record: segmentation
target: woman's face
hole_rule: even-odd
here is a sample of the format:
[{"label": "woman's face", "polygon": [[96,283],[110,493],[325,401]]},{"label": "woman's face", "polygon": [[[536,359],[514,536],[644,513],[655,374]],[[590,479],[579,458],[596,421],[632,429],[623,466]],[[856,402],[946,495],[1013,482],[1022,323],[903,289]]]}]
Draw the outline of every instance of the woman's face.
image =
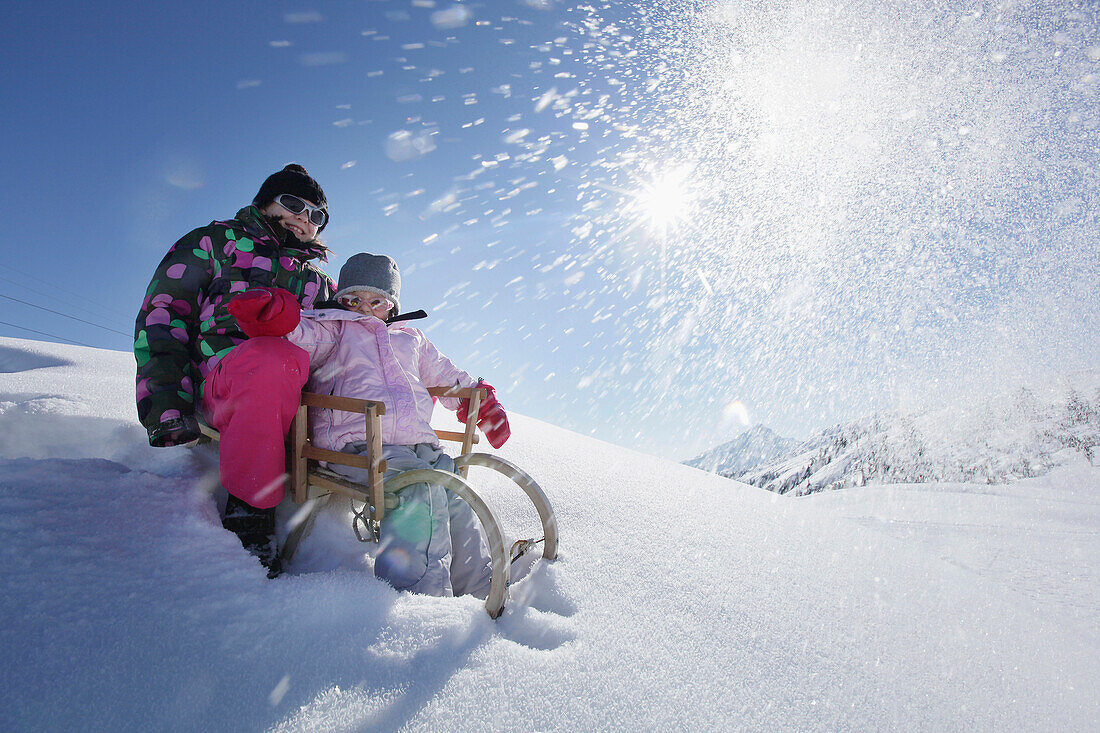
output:
[{"label": "woman's face", "polygon": [[[262,209],[262,213],[277,220],[301,242],[306,243],[314,241],[317,235],[318,227],[309,220],[309,210],[305,209],[298,214],[294,214],[277,203],[273,202]],[[312,202],[306,201],[312,205],[317,206]]]}]

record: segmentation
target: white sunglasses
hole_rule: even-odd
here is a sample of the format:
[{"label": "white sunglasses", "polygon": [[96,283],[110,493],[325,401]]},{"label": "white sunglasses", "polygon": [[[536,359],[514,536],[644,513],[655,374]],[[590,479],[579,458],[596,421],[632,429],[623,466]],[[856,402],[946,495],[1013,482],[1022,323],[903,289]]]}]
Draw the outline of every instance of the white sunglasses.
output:
[{"label": "white sunglasses", "polygon": [[359,308],[361,304],[365,302],[372,311],[383,305],[387,305],[387,310],[393,309],[394,305],[389,299],[379,296],[372,297],[368,300],[355,295],[347,295],[339,297],[339,302],[346,307],[353,309]]},{"label": "white sunglasses", "polygon": [[313,206],[299,197],[289,194],[280,194],[274,198],[275,203],[296,216],[304,211],[308,211],[307,217],[312,224],[318,227],[322,227],[327,222],[328,216],[326,209],[322,207]]}]

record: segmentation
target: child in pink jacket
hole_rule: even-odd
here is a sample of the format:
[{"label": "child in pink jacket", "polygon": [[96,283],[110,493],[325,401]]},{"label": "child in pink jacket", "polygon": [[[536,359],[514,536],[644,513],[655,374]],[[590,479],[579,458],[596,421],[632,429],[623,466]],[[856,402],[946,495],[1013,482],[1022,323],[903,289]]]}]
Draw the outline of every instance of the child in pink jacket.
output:
[{"label": "child in pink jacket", "polygon": [[[443,451],[430,423],[434,402],[426,389],[437,386],[485,387],[489,392],[479,411],[478,425],[494,447],[501,447],[510,435],[507,417],[491,386],[470,376],[441,354],[421,331],[407,326],[399,314],[400,274],[396,263],[387,256],[362,253],[350,258],[340,272],[335,300],[342,306],[303,311],[297,320],[297,302],[279,289],[254,289],[236,297],[229,307],[244,331],[262,337],[281,331],[290,342],[305,350],[310,358],[309,391],[379,401],[386,405],[381,427],[386,476],[420,467],[455,471],[453,460]],[[375,561],[375,574],[398,589],[440,596],[470,594],[485,598],[490,586],[491,559],[475,513],[452,492],[436,485],[416,484],[399,492],[400,506],[387,512]],[[312,442],[320,447],[352,453],[366,452],[363,416],[345,411],[315,410],[311,417]],[[365,470],[333,464],[330,468],[365,484]],[[465,418],[467,401],[444,397],[442,404]]]}]

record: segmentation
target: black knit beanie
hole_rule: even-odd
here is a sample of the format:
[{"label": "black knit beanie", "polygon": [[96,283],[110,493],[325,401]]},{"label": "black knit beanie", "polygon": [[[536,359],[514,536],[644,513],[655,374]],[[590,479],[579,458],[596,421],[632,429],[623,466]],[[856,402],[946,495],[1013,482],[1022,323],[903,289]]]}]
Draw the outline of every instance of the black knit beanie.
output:
[{"label": "black knit beanie", "polygon": [[285,166],[282,170],[271,175],[265,180],[253,200],[253,204],[262,209],[274,201],[275,196],[285,193],[293,195],[322,207],[327,207],[327,201],[323,191],[317,182],[309,175],[304,167],[296,163],[292,163]]}]

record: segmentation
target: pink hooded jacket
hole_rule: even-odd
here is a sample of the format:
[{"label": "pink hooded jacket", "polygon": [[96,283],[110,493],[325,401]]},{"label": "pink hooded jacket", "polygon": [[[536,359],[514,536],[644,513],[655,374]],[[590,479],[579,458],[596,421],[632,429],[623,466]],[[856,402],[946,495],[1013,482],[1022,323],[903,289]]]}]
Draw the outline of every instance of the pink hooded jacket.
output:
[{"label": "pink hooded jacket", "polygon": [[[303,311],[301,322],[286,338],[310,354],[309,391],[384,402],[387,411],[381,418],[383,444],[410,445],[424,442],[439,447],[439,442],[430,424],[434,404],[427,387],[457,385],[463,387],[476,387],[477,381],[439,352],[421,331],[397,323],[388,326],[376,317],[333,309]],[[340,450],[349,442],[366,440],[362,414],[311,408],[312,439],[318,447]],[[460,399],[444,398],[440,402],[451,411],[457,409]]]}]

